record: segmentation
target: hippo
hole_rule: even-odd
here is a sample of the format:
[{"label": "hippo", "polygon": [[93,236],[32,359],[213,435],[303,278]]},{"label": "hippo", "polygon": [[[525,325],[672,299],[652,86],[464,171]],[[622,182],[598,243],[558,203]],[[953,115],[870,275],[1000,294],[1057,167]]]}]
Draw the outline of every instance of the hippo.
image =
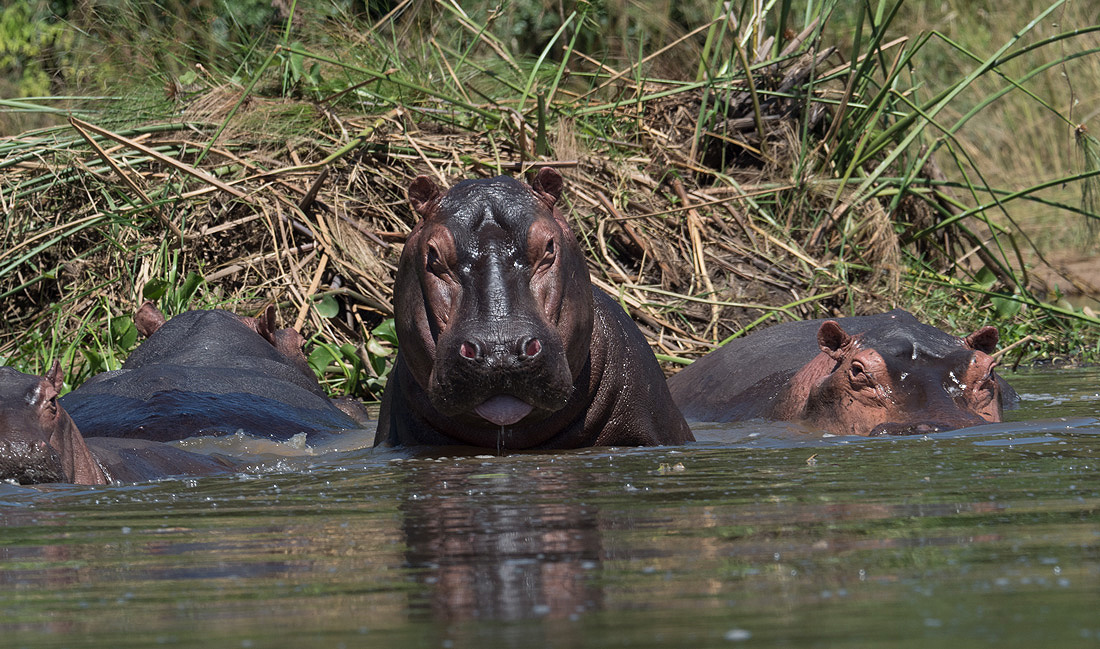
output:
[{"label": "hippo", "polygon": [[310,444],[343,430],[362,428],[362,424],[330,400],[307,363],[301,348],[304,341],[296,329],[273,330],[274,312],[270,307],[261,318],[247,318],[222,310],[192,310],[166,320],[153,305],[146,303],[135,315],[135,325],[149,337],[129,355],[120,370],[98,374],[60,400],[85,436],[135,438],[165,442],[198,436],[231,434],[242,431],[250,435],[284,441],[304,432]]},{"label": "hippo", "polygon": [[557,205],[564,184],[561,175],[545,167],[527,184],[507,176],[461,181],[445,193],[427,176],[416,177],[409,189],[410,204],[421,217],[407,239],[399,263],[394,289],[395,323],[400,348],[383,395],[375,445],[472,446],[502,450],[555,449],[613,445],[668,445],[694,440],[691,431],[673,403],[659,365],[638,327],[611,297],[592,286],[580,247]]},{"label": "hippo", "polygon": [[988,325],[961,339],[919,321],[905,310],[897,309],[884,314],[783,323],[732,341],[696,361],[669,379],[671,394],[689,421],[725,422],[757,418],[796,422],[837,435],[879,436],[924,434],[1001,421],[1002,409],[1016,404],[1016,392],[993,371],[997,363],[991,356],[999,341],[998,329]]},{"label": "hippo", "polygon": [[192,476],[211,475],[233,471],[236,465],[227,458],[192,453],[160,442],[103,438],[85,439],[58,400],[63,381],[59,363],[55,362],[44,377],[25,374],[9,367],[0,367],[0,479],[21,484],[66,483],[98,485],[144,481],[179,475]]}]

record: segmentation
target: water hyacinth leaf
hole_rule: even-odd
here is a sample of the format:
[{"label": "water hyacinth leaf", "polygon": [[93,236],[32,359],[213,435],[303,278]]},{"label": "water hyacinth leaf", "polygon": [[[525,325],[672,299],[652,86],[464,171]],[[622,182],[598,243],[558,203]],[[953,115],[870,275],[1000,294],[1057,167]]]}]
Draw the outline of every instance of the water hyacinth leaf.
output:
[{"label": "water hyacinth leaf", "polygon": [[358,348],[354,345],[350,343],[346,343],[340,346],[340,349],[343,359],[354,367],[357,368],[361,366],[362,362],[358,352]]},{"label": "water hyacinth leaf", "polygon": [[398,342],[395,326],[393,318],[387,318],[380,324],[370,331],[372,337],[380,339],[392,345],[397,346]]},{"label": "water hyacinth leaf", "polygon": [[116,347],[126,350],[130,349],[137,343],[138,333],[131,317],[127,316],[112,318],[110,325],[110,332],[112,341]]},{"label": "water hyacinth leaf", "polygon": [[317,372],[324,372],[328,366],[337,360],[337,356],[333,352],[330,345],[322,344],[318,344],[310,354],[308,358],[309,365]]},{"label": "water hyacinth leaf", "polygon": [[386,357],[372,354],[369,357],[371,368],[376,376],[383,377],[388,373],[389,367],[387,363]]},{"label": "water hyacinth leaf", "polygon": [[156,301],[163,297],[168,292],[169,284],[166,280],[158,278],[151,279],[143,286],[142,293],[144,299],[151,301]]},{"label": "water hyacinth leaf", "polygon": [[86,361],[90,375],[112,370],[117,369],[120,365],[116,360],[113,364],[108,356],[93,349],[82,349],[80,350]]},{"label": "water hyacinth leaf", "polygon": [[1013,317],[1018,313],[1022,305],[1020,300],[996,296],[992,296],[990,300],[999,319],[1004,319]]},{"label": "water hyacinth leaf", "polygon": [[203,276],[196,272],[192,271],[187,276],[177,292],[177,303],[182,306],[188,304],[191,299],[204,280]]},{"label": "water hyacinth leaf", "polygon": [[991,289],[997,280],[996,275],[987,267],[982,267],[974,278],[976,282],[982,289],[987,290]]},{"label": "water hyacinth leaf", "polygon": [[[292,52],[289,57],[289,65],[293,82],[299,81],[303,75],[303,55],[296,52]],[[297,41],[291,44],[291,48],[302,48],[302,44]]]},{"label": "water hyacinth leaf", "polygon": [[377,356],[384,357],[389,356],[392,352],[392,348],[384,344],[378,337],[373,336],[366,341],[366,348],[369,356]]},{"label": "water hyacinth leaf", "polygon": [[336,317],[339,312],[339,304],[335,298],[331,295],[323,295],[318,299],[315,295],[315,308],[318,314],[322,317],[329,319]]}]

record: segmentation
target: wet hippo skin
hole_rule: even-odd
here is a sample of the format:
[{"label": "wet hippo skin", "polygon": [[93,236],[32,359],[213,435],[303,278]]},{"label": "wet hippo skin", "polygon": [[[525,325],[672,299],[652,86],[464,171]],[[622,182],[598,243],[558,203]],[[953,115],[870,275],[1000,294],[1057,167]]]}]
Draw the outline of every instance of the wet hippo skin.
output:
[{"label": "wet hippo skin", "polygon": [[830,320],[812,320],[780,324],[730,342],[696,361],[669,379],[670,391],[686,417],[692,421],[724,422],[757,418],[797,422],[838,435],[897,435],[920,434],[1001,421],[1002,409],[1016,404],[1016,393],[994,370],[992,355],[1000,338],[996,329],[988,325],[962,339],[922,323],[901,308],[887,313]]},{"label": "wet hippo skin", "polygon": [[572,448],[597,445],[644,445],[677,444],[694,438],[669,396],[664,377],[644,337],[620,306],[590,283],[584,258],[568,223],[557,208],[564,181],[556,171],[543,168],[529,185],[508,177],[462,181],[445,193],[425,176],[418,177],[409,188],[410,203],[422,217],[408,237],[399,265],[394,292],[399,352],[384,394],[375,443],[391,445],[462,445],[502,449]]},{"label": "wet hippo skin", "polygon": [[130,440],[101,438],[86,440],[57,399],[63,381],[59,364],[55,363],[45,376],[28,375],[7,367],[0,367],[0,479],[24,484],[71,483],[92,485],[144,481],[178,475],[192,476],[217,474],[233,470],[235,465],[225,458],[191,453],[166,444],[144,440]]},{"label": "wet hippo skin", "polygon": [[86,437],[118,437],[170,441],[196,436],[230,434],[237,432],[284,441],[301,432],[312,442],[346,429],[360,428],[361,424],[334,405],[324,392],[301,352],[302,337],[293,329],[272,330],[273,312],[259,319],[245,318],[220,309],[187,311],[166,321],[147,303],[135,316],[135,324],[150,337],[133,351],[120,370],[97,375],[60,400]]}]

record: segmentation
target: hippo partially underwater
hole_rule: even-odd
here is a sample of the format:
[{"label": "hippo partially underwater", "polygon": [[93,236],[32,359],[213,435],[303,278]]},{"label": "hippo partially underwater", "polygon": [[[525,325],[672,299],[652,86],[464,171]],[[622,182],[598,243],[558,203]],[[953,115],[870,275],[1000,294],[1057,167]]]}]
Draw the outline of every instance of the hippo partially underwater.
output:
[{"label": "hippo partially underwater", "polygon": [[529,185],[509,177],[461,181],[445,193],[424,175],[410,185],[409,200],[421,218],[407,239],[399,264],[394,290],[399,352],[384,393],[375,443],[389,445],[461,445],[501,449],[556,449],[603,445],[646,445],[679,444],[694,438],[668,393],[664,377],[643,335],[620,306],[590,283],[586,263],[574,235],[557,206],[564,182],[556,171],[544,167]]},{"label": "hippo partially underwater", "polygon": [[58,400],[63,381],[60,365],[56,361],[45,376],[28,375],[7,367],[0,367],[0,479],[21,484],[68,483],[95,485],[144,481],[172,476],[212,475],[234,470],[235,464],[227,458],[191,453],[164,443],[138,439],[84,438]]},{"label": "hippo partially underwater", "polygon": [[197,436],[231,434],[242,431],[248,435],[282,441],[304,432],[311,443],[347,429],[361,428],[363,421],[348,414],[327,397],[301,351],[302,339],[295,329],[273,330],[274,312],[269,309],[262,318],[246,318],[223,310],[193,310],[167,320],[148,302],[135,315],[135,324],[150,337],[134,350],[119,370],[98,374],[59,400],[86,437],[115,437],[171,441]]},{"label": "hippo partially underwater", "polygon": [[669,379],[671,394],[689,421],[726,422],[758,418],[796,422],[837,435],[906,435],[930,433],[1001,421],[1003,408],[1015,405],[1017,394],[994,370],[997,364],[991,356],[999,341],[998,329],[987,325],[962,339],[922,323],[905,310],[897,309],[886,314],[784,323],[733,341],[703,357]]}]

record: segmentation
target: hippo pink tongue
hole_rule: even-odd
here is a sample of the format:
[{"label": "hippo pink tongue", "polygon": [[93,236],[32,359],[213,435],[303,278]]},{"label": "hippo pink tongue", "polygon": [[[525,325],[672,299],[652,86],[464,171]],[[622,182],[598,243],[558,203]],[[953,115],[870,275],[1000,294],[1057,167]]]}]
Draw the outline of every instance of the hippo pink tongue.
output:
[{"label": "hippo pink tongue", "polygon": [[533,410],[533,406],[511,395],[498,395],[487,400],[473,410],[481,417],[497,425],[502,426],[510,425],[522,419]]}]

